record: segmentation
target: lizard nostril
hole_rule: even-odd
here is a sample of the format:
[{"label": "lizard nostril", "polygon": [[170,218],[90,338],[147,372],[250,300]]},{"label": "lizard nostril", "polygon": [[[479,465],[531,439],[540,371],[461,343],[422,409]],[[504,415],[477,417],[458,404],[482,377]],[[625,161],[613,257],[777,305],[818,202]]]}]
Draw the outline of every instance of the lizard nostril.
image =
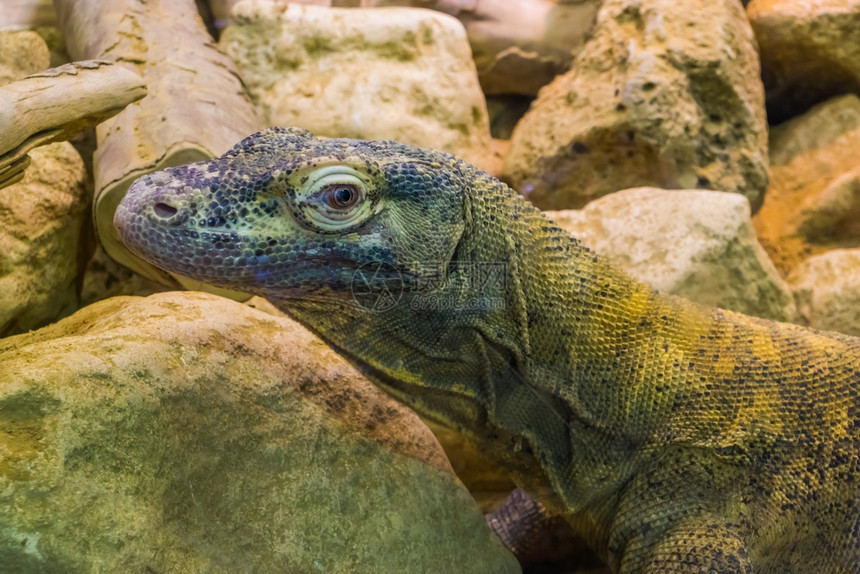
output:
[{"label": "lizard nostril", "polygon": [[174,207],[165,203],[157,203],[153,206],[153,210],[156,215],[165,219],[171,217],[177,213],[177,209]]}]

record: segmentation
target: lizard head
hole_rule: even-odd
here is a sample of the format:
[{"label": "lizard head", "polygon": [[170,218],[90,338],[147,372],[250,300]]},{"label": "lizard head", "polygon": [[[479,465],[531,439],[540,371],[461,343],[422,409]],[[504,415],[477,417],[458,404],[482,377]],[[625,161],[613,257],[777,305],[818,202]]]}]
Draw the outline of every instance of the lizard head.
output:
[{"label": "lizard head", "polygon": [[[451,155],[394,142],[315,138],[306,130],[271,128],[250,136],[220,158],[172,168],[139,178],[116,209],[114,222],[123,241],[140,257],[171,273],[219,287],[260,295],[309,327],[346,356],[380,387],[421,413],[476,438],[494,436],[494,443],[517,442],[520,412],[537,421],[532,427],[564,434],[565,427],[541,412],[546,403],[525,390],[513,367],[526,361],[529,322],[537,329],[542,323],[525,313],[526,280],[547,273],[551,262],[566,257],[559,249],[572,239],[566,234],[535,240],[536,234],[552,232],[538,210],[524,202],[506,185]],[[500,447],[505,457],[528,469],[532,458],[525,449]],[[493,432],[468,431],[494,421]],[[534,261],[538,267],[523,272],[521,266]],[[532,245],[528,256],[514,255]]]},{"label": "lizard head", "polygon": [[271,128],[250,136],[218,159],[171,168],[142,177],[132,185],[117,210],[114,221],[123,241],[133,252],[162,269],[215,286],[257,294],[278,301],[289,299],[351,299],[356,287],[370,295],[415,282],[432,267],[429,262],[444,264],[449,261],[464,228],[463,173],[469,166],[450,155],[388,141],[377,142],[343,139],[320,139],[301,129]]},{"label": "lizard head", "polygon": [[[114,222],[121,238],[135,254],[166,271],[214,286],[264,296],[350,357],[385,390],[424,413],[457,427],[477,417],[476,387],[463,381],[491,370],[486,361],[508,361],[482,351],[486,338],[517,330],[501,323],[504,292],[496,287],[496,306],[486,306],[472,294],[483,288],[470,267],[450,267],[456,262],[499,261],[498,248],[506,249],[501,221],[476,223],[474,217],[501,219],[511,208],[505,202],[517,195],[497,180],[449,154],[389,141],[316,138],[302,129],[271,128],[248,137],[218,159],[174,167],[135,180],[117,209]],[[415,299],[429,296],[437,298],[418,306]],[[465,307],[456,304],[470,298],[478,304]],[[474,208],[481,200],[487,205],[479,210]]]}]

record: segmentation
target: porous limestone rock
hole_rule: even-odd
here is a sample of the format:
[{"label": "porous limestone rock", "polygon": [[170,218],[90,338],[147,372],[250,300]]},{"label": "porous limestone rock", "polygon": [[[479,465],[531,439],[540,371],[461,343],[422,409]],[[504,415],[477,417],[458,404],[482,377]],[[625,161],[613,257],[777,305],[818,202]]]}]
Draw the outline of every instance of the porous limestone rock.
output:
[{"label": "porous limestone rock", "polygon": [[813,104],[835,95],[851,92],[860,93],[860,0],[752,0],[746,9],[760,47],[763,75],[767,96],[768,115],[773,123],[778,123],[803,111]]},{"label": "porous limestone rock", "polygon": [[809,325],[818,329],[837,331],[860,337],[860,249],[838,249],[808,258],[794,270],[789,278],[790,285],[794,293],[801,318]]},{"label": "porous limestone rock", "polygon": [[330,0],[329,5],[370,7],[393,6],[409,6],[443,11],[458,18],[465,26],[483,90],[488,94],[516,94],[533,96],[557,75],[568,70],[576,54],[581,50],[593,24],[600,0],[557,1],[553,0]]},{"label": "porous limestone rock", "polygon": [[87,256],[82,240],[82,230],[87,221],[90,195],[83,163],[77,151],[67,141],[39,147],[30,151],[32,162],[19,183],[0,189],[0,336],[27,331],[75,311],[77,303],[75,280]]},{"label": "porous limestone rock", "polygon": [[438,440],[443,448],[457,476],[469,490],[482,512],[487,513],[498,507],[512,491],[517,487],[503,468],[489,460],[477,447],[456,431],[430,420],[422,419]]},{"label": "porous limestone rock", "polygon": [[804,115],[777,126],[771,133],[771,179],[763,206],[753,220],[760,240],[777,267],[786,275],[805,258],[838,248],[860,247],[860,164],[857,159],[860,146],[860,97],[851,94],[831,99],[816,106]]},{"label": "porous limestone rock", "polygon": [[153,280],[140,275],[109,257],[101,246],[96,246],[93,254],[87,264],[82,277],[81,285],[80,306],[86,306],[101,300],[118,296],[147,296],[152,294],[169,290],[166,286]]},{"label": "porous limestone rock", "polygon": [[56,20],[52,0],[1,0],[0,5],[0,27],[10,29],[33,28],[39,27],[56,26]]},{"label": "porous limestone rock", "polygon": [[471,2],[476,5],[469,13],[460,16],[466,27],[482,87],[487,94],[516,94],[534,96],[545,85],[570,68],[574,58],[582,49],[591,30],[600,2],[596,0],[585,0],[574,2],[558,2],[554,0],[482,0]]},{"label": "porous limestone rock", "polygon": [[837,177],[822,189],[820,193],[803,202],[792,226],[798,235],[812,242],[820,243],[829,241],[843,244],[847,242],[860,246],[860,162],[856,167]]},{"label": "porous limestone rock", "polygon": [[143,572],[147,571],[297,573],[457,572],[494,573],[520,572],[517,563],[492,534],[470,496],[454,477],[436,441],[415,415],[366,381],[354,368],[298,324],[213,295],[170,292],[143,298],[115,298],[95,304],[52,326],[0,341],[0,563],[7,572]]},{"label": "porous limestone rock", "polygon": [[[444,12],[459,19],[465,27],[483,91],[487,94],[515,94],[533,96],[557,75],[568,70],[576,54],[582,48],[592,26],[600,0],[574,0],[570,1],[544,0],[294,0],[290,3],[341,8],[414,7]],[[210,0],[216,23],[226,23],[230,9],[239,0]]]},{"label": "porous limestone rock", "polygon": [[812,108],[802,115],[770,128],[769,136],[769,149],[770,167],[775,168],[786,165],[797,157],[827,147],[844,134],[860,128],[860,98],[854,94],[844,94],[830,99]]},{"label": "porous limestone rock", "polygon": [[603,254],[634,277],[659,289],[707,305],[781,321],[793,321],[797,314],[791,292],[757,241],[752,227],[748,201],[738,194],[698,190],[670,191],[652,188],[637,188],[618,192],[594,201],[580,211],[571,210],[545,213],[552,219],[598,253]]},{"label": "porous limestone rock", "polygon": [[0,85],[46,70],[50,64],[50,55],[47,45],[39,35],[31,31],[22,30],[20,31],[0,31]]},{"label": "porous limestone rock", "polygon": [[572,69],[545,87],[514,131],[501,175],[541,209],[579,208],[594,198],[622,189],[645,185],[673,189],[709,189],[742,193],[756,210],[767,184],[767,131],[763,92],[754,37],[739,0],[606,0],[599,11],[593,35],[578,55]]},{"label": "porous limestone rock", "polygon": [[264,0],[248,0],[235,5],[231,16],[236,23],[224,30],[219,45],[235,60],[247,88],[271,125],[305,127],[319,136],[388,139],[449,151],[491,172],[498,161],[490,150],[490,133],[486,106],[464,28],[455,18],[433,11],[409,8],[341,9],[278,3]]},{"label": "porous limestone rock", "polygon": [[[426,419],[421,419],[440,443],[455,473],[471,493],[482,512],[489,512],[497,507],[510,493],[516,486],[503,469],[490,461],[471,443],[459,433],[442,425]],[[276,308],[268,300],[255,296],[247,301],[245,305],[282,318],[287,315]]]}]

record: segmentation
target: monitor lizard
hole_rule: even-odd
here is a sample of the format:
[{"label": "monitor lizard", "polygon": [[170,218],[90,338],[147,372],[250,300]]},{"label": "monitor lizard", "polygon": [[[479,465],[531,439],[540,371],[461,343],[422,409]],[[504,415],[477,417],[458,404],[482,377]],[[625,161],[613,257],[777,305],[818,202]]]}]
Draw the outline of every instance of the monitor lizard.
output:
[{"label": "monitor lizard", "polygon": [[860,572],[860,339],[705,307],[655,290],[631,278],[550,221],[505,184],[449,154],[395,142],[317,138],[298,128],[271,128],[248,137],[219,159],[175,167],[140,178],[116,210],[115,224],[128,247],[156,266],[212,285],[262,295],[308,327],[359,367],[374,383],[421,414],[460,431],[507,469],[521,486],[564,517],[617,572],[754,572],[759,573]]}]

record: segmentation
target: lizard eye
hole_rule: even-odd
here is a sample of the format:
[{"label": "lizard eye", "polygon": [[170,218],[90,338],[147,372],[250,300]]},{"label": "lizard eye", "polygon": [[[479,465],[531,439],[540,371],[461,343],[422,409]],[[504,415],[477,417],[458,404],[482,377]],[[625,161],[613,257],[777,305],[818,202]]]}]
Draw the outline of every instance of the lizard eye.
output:
[{"label": "lizard eye", "polygon": [[367,186],[368,176],[350,167],[342,165],[334,165],[320,168],[309,176],[299,202],[305,216],[305,222],[323,231],[340,231],[357,226],[372,215],[371,201],[367,200]]},{"label": "lizard eye", "polygon": [[353,184],[332,184],[323,188],[321,192],[325,194],[325,198],[329,206],[335,209],[346,209],[353,206],[359,200],[360,191],[359,187]]}]

